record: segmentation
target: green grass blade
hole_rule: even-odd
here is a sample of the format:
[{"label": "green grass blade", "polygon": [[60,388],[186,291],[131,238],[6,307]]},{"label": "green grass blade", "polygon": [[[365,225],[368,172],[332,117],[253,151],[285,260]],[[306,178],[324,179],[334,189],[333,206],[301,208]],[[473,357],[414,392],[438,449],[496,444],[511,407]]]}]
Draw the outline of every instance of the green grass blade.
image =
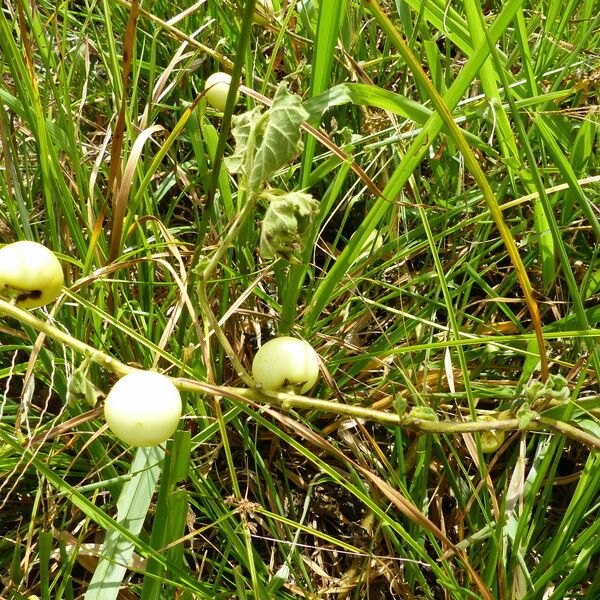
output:
[{"label": "green grass blade", "polygon": [[482,192],[487,205],[498,229],[516,272],[530,314],[537,339],[542,379],[546,379],[548,375],[546,351],[541,325],[538,305],[533,296],[533,288],[513,237],[505,222],[497,201],[486,177],[462,133],[454,121],[448,107],[424,72],[419,62],[413,55],[403,39],[376,2],[369,2],[378,21],[386,33],[393,39],[394,43],[405,59],[416,77],[427,91],[430,99],[444,121],[462,154],[466,164]]},{"label": "green grass blade", "polygon": [[[311,77],[309,93],[311,97],[318,95],[329,85],[340,24],[345,11],[346,0],[332,0],[318,4],[318,19],[315,43],[315,51],[313,55]],[[310,168],[316,146],[316,140],[310,136],[306,141],[302,159],[302,179],[301,188],[306,186],[310,176]]]},{"label": "green grass blade", "polygon": [[[377,199],[373,206],[315,292],[304,318],[305,326],[308,330],[312,330],[325,306],[347,272],[349,266],[360,252],[371,233],[393,206],[391,199],[398,198],[402,189],[429,149],[430,145],[443,128],[443,120],[436,111],[431,116],[402,159],[383,191],[384,198]],[[450,111],[454,108],[469,86],[489,54],[489,50],[485,45],[476,50],[462,69],[443,100]],[[521,0],[512,0],[505,3],[502,10],[491,27],[490,34],[493,40],[497,40],[510,24],[514,15],[521,5]]]},{"label": "green grass blade", "polygon": [[[164,458],[164,450],[156,446],[148,448],[139,448],[131,465],[130,472],[133,476],[125,484],[117,502],[117,514],[116,521],[126,527],[132,535],[139,537],[162,469],[161,464]],[[118,597],[120,588],[134,550],[134,545],[120,536],[118,532],[112,531],[106,536],[101,556],[85,596],[85,600],[114,600]]]}]

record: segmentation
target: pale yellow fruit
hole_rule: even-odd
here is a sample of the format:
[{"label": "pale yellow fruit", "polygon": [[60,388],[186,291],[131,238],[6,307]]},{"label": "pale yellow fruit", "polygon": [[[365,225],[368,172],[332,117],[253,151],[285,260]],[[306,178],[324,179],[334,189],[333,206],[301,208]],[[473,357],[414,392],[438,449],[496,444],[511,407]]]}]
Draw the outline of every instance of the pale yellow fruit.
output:
[{"label": "pale yellow fruit", "polygon": [[52,302],[60,295],[64,280],[63,270],[59,261],[53,252],[41,244],[30,241],[18,241],[5,246],[0,249],[0,297],[15,300],[17,306],[24,308],[36,308]]},{"label": "pale yellow fruit", "polygon": [[[205,96],[209,104],[210,104],[219,111],[224,112],[231,82],[231,77],[229,74],[222,72],[216,72],[209,76],[206,81],[205,88]],[[236,96],[236,101],[237,103],[238,96]]]},{"label": "pale yellow fruit", "polygon": [[261,346],[254,358],[252,366],[252,376],[258,387],[267,391],[291,391],[301,394],[308,392],[315,384],[319,375],[319,362],[318,355],[308,342],[296,338],[284,336],[272,339]]},{"label": "pale yellow fruit", "polygon": [[158,445],[170,438],[177,428],[182,412],[182,404],[179,392],[169,378],[156,372],[139,370],[131,372],[123,377],[113,386],[106,399],[104,409],[105,419],[111,430],[122,441],[132,446],[141,447]]}]

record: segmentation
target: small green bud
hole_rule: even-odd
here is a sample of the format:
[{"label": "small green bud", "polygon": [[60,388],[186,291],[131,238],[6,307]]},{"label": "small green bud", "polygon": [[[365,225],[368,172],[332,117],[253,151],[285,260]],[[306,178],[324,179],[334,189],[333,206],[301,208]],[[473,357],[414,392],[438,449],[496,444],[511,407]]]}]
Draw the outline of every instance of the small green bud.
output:
[{"label": "small green bud", "polygon": [[433,408],[425,406],[418,406],[411,409],[407,416],[412,420],[418,420],[431,421],[435,422],[440,420],[436,412]]},{"label": "small green bud", "polygon": [[397,414],[401,416],[405,414],[408,406],[407,400],[401,396],[395,396],[393,400],[393,407]]},{"label": "small green bud", "polygon": [[524,430],[531,422],[539,417],[539,414],[535,411],[531,409],[527,403],[524,403],[520,409],[518,410],[516,415],[519,425],[519,429]]}]

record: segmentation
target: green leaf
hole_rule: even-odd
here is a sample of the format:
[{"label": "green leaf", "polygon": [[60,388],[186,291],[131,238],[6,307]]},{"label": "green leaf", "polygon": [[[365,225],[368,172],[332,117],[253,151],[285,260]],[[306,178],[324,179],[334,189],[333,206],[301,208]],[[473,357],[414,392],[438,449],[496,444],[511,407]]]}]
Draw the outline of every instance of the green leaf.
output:
[{"label": "green leaf", "polygon": [[235,150],[232,156],[225,159],[226,166],[232,174],[242,173],[245,165],[248,151],[248,147],[251,131],[259,127],[262,116],[262,107],[259,106],[247,112],[232,118],[233,126],[232,131],[235,141]]},{"label": "green leaf", "polygon": [[268,259],[282,257],[289,261],[292,256],[302,251],[305,235],[310,228],[313,218],[318,211],[319,204],[311,195],[303,192],[291,192],[277,196],[269,194],[270,203],[265,214],[261,228],[260,251],[261,256]]},{"label": "green leaf", "polygon": [[[304,107],[310,115],[309,120],[315,120],[321,117],[325,111],[333,107],[348,104],[359,106],[372,106],[393,113],[410,120],[420,125],[426,123],[433,113],[431,109],[415,101],[400,94],[371,85],[363,84],[344,83],[335,86],[304,102]],[[483,142],[478,136],[464,129],[464,134],[471,145],[481,149],[491,156],[498,156],[498,152],[487,143]],[[464,120],[464,117],[457,116],[456,121]]]},{"label": "green leaf", "polygon": [[585,419],[577,420],[577,425],[583,430],[595,436],[600,438],[600,425],[596,420],[584,418]]},{"label": "green leaf", "polygon": [[[147,448],[138,448],[130,470],[132,477],[124,486],[117,503],[117,522],[123,525],[131,534],[139,536],[145,519],[161,472],[161,464],[164,458],[164,451],[159,445]],[[107,533],[101,558],[95,571],[85,596],[85,600],[115,600],[127,571],[127,567],[134,550],[134,544],[114,529]]]},{"label": "green leaf", "polygon": [[406,412],[408,407],[408,403],[406,399],[402,396],[395,396],[393,401],[393,405],[394,409],[398,415],[403,416]]},{"label": "green leaf", "polygon": [[374,85],[345,83],[337,85],[305,102],[304,106],[313,119],[320,118],[325,111],[333,107],[348,104],[374,106],[394,113],[418,123],[424,123],[431,115],[432,111],[415,101],[399,94],[378,87]]},{"label": "green leaf", "polygon": [[559,374],[554,374],[549,377],[545,385],[546,385],[547,395],[556,400],[565,402],[569,400],[570,394],[569,384],[566,378]]},{"label": "green leaf", "polygon": [[249,190],[257,190],[269,180],[276,171],[290,161],[298,151],[300,140],[300,126],[308,118],[308,114],[302,106],[300,97],[289,93],[283,83],[277,89],[272,106],[269,110],[269,116],[253,162],[253,169],[248,178]]},{"label": "green leaf", "polygon": [[529,405],[525,402],[518,411],[516,415],[517,417],[519,429],[525,430],[530,423],[539,417],[539,414],[535,411],[530,409]]},{"label": "green leaf", "polygon": [[290,93],[282,83],[277,90],[271,107],[264,115],[260,107],[234,118],[233,134],[235,141],[235,150],[233,155],[226,160],[227,168],[233,173],[246,175],[248,190],[251,194],[258,195],[276,171],[288,163],[300,150],[300,126],[308,118],[308,114],[303,108],[299,97]]},{"label": "green leaf", "polygon": [[546,392],[545,388],[544,383],[538,380],[534,380],[533,382],[524,389],[524,395],[528,403],[533,403],[538,399],[544,396]]},{"label": "green leaf", "polygon": [[95,406],[98,399],[103,393],[96,388],[88,378],[88,371],[89,365],[88,361],[84,361],[84,363],[74,370],[68,381],[67,398],[67,402],[72,406],[83,403],[89,406]]}]

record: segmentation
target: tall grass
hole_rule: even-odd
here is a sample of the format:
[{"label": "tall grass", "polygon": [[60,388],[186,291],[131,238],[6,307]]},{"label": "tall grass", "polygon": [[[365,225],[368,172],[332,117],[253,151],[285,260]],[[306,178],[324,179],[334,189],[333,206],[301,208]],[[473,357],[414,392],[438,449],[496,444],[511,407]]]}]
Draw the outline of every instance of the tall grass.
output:
[{"label": "tall grass", "polygon": [[[86,0],[60,2],[7,0],[0,11],[0,243],[29,238],[44,243],[60,256],[67,278],[63,296],[52,306],[26,314],[0,299],[0,574],[6,598],[224,598],[595,599],[600,597],[598,522],[600,426],[599,364],[599,157],[600,13],[597,1],[448,3],[438,0],[284,2],[276,0],[266,26],[253,23],[254,2]],[[269,104],[282,81],[308,112],[297,154],[270,178],[270,189],[310,192],[320,205],[292,258],[264,259],[257,250],[268,200],[248,190],[243,174],[228,171],[237,114]],[[103,426],[101,401],[118,377],[132,368],[156,369],[174,378],[184,397],[185,414],[178,431],[163,449],[133,451]],[[280,333],[306,338],[322,358],[322,376],[308,397],[264,393],[248,385],[253,354],[263,342]],[[241,99],[232,91],[224,115],[211,108],[202,94],[207,76],[218,70],[232,71]]]}]

